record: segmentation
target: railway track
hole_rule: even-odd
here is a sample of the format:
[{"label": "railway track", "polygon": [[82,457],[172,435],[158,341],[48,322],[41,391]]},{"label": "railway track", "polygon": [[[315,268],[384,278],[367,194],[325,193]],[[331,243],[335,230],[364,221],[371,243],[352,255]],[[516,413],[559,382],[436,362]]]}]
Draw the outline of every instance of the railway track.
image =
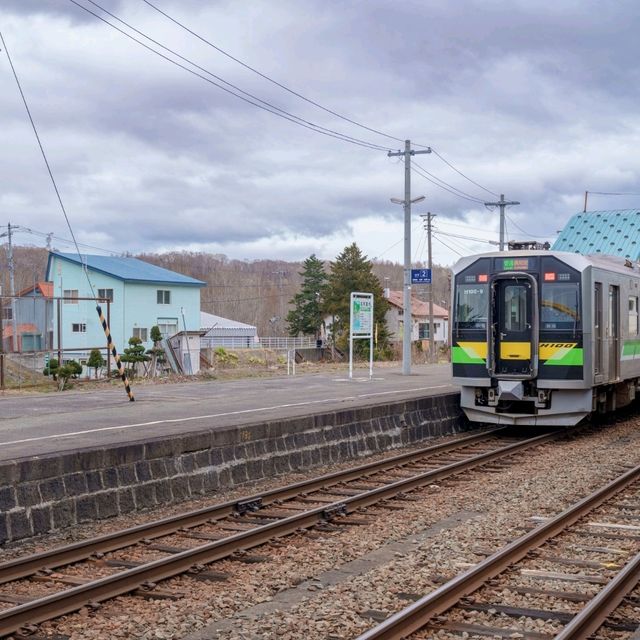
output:
[{"label": "railway track", "polygon": [[[632,619],[620,613],[611,619],[612,614],[622,602],[632,607],[640,605],[640,597],[632,594],[640,579],[640,465],[627,471],[608,484],[551,519],[540,518],[540,524],[524,535],[360,636],[356,640],[398,640],[402,638],[464,637],[469,638],[521,638],[525,640],[584,640],[602,627],[632,635],[640,626],[637,614]],[[544,628],[536,622],[544,621]]]},{"label": "railway track", "polygon": [[183,514],[53,550],[13,560],[0,565],[0,637],[33,632],[37,624],[86,607],[97,607],[100,602],[128,593],[157,597],[172,597],[156,586],[159,581],[182,574],[202,580],[222,580],[224,576],[210,570],[206,565],[289,534],[331,521],[338,525],[358,524],[353,515],[358,510],[393,498],[402,500],[407,493],[451,476],[502,460],[562,436],[564,431],[553,432],[526,439],[507,438],[505,429],[495,429],[343,471],[327,475],[242,499]]}]

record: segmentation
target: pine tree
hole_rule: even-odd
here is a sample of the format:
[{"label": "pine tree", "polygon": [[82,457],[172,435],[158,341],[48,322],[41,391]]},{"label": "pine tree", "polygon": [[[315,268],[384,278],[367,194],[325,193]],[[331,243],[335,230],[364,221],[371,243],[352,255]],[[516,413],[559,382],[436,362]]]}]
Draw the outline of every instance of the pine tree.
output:
[{"label": "pine tree", "polygon": [[145,355],[145,348],[140,338],[133,336],[128,340],[129,347],[124,349],[124,353],[120,357],[121,362],[131,363],[132,367],[128,370],[132,378],[137,373],[138,363],[143,363],[150,360],[149,356]]},{"label": "pine tree", "polygon": [[[388,333],[385,316],[388,306],[387,302],[383,296],[383,289],[378,279],[372,271],[372,264],[354,242],[344,249],[331,264],[331,269],[325,290],[323,309],[324,313],[332,317],[332,333],[335,345],[342,350],[348,349],[349,332],[350,296],[351,292],[374,293],[374,319],[377,356],[383,355],[388,346]],[[369,343],[360,339],[354,343],[356,351],[362,355],[368,354]]]},{"label": "pine tree", "polygon": [[321,308],[323,294],[327,279],[322,261],[313,254],[303,262],[303,269],[299,274],[303,279],[300,292],[296,294],[290,302],[294,307],[288,314],[286,320],[289,326],[289,335],[294,337],[300,335],[314,335],[318,339],[323,320]]}]

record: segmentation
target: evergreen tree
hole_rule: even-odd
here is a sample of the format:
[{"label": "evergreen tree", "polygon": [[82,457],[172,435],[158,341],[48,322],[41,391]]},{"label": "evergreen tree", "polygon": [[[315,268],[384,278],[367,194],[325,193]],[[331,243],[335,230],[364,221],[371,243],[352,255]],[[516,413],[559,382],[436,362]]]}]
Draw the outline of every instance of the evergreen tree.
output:
[{"label": "evergreen tree", "polygon": [[124,353],[120,357],[120,361],[134,365],[128,370],[132,378],[137,371],[138,363],[143,363],[150,360],[149,356],[145,355],[145,348],[140,338],[134,336],[129,339],[129,347],[124,349]]},{"label": "evergreen tree", "polygon": [[322,299],[327,278],[322,261],[313,254],[303,262],[303,269],[299,274],[303,279],[301,290],[289,303],[295,306],[288,314],[286,320],[289,326],[289,335],[294,337],[298,335],[314,335],[319,338],[323,319],[322,310]]},{"label": "evergreen tree", "polygon": [[[372,264],[354,242],[342,251],[331,265],[324,297],[323,312],[332,317],[332,333],[335,345],[342,350],[348,349],[350,312],[350,294],[357,291],[374,294],[374,318],[376,350],[378,356],[384,355],[388,346],[388,333],[385,316],[388,306],[387,302],[383,296],[383,289],[378,279],[372,271]],[[354,343],[354,349],[361,355],[368,354],[368,341],[359,340]]]},{"label": "evergreen tree", "polygon": [[95,378],[97,379],[98,375],[98,370],[105,365],[105,361],[99,349],[96,348],[91,350],[89,357],[87,361],[87,367],[94,369]]}]

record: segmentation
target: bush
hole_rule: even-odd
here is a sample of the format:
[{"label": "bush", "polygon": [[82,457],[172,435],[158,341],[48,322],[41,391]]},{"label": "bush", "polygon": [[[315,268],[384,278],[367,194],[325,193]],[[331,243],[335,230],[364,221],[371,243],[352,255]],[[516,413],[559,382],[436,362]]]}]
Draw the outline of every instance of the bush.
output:
[{"label": "bush", "polygon": [[57,380],[57,375],[59,367],[59,361],[55,358],[51,358],[48,365],[43,370],[43,375],[49,377],[47,376],[52,376],[54,380]]}]

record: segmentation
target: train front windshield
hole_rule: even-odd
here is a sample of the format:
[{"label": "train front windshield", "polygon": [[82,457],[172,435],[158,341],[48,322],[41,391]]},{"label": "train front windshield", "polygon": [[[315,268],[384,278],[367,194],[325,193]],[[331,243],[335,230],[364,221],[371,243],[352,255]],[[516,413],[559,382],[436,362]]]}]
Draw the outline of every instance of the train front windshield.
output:
[{"label": "train front windshield", "polygon": [[457,329],[475,329],[486,330],[488,314],[488,285],[484,284],[464,284],[457,287],[456,292],[456,306],[455,310],[456,326]]}]

